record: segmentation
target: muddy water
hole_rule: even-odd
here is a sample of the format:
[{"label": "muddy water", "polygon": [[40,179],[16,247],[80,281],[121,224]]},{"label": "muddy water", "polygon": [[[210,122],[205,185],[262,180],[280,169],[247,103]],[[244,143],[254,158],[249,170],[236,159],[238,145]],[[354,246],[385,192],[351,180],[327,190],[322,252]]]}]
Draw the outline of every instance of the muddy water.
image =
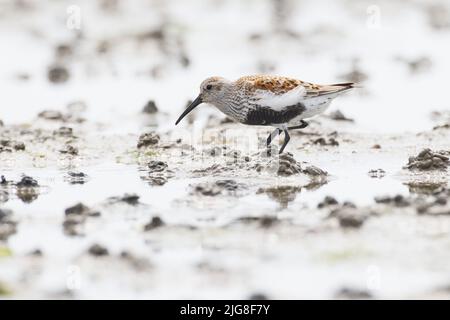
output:
[{"label": "muddy water", "polygon": [[[249,11],[270,15],[270,2],[260,6],[235,2],[202,8],[210,13],[196,19],[201,2],[152,4],[151,10],[140,2],[125,2],[111,12],[94,2],[78,1],[85,16],[82,35],[61,25],[67,6],[63,4],[34,5],[25,10],[2,5],[1,36],[15,45],[2,47],[5,58],[1,59],[2,77],[0,144],[0,174],[4,176],[0,185],[0,298],[311,298],[394,298],[449,297],[450,225],[447,161],[435,159],[448,156],[450,145],[446,99],[423,89],[431,85],[438,94],[446,68],[445,29],[437,31],[428,25],[428,10],[421,5],[391,2],[381,5],[383,23],[376,29],[363,24],[367,6],[317,0],[292,9],[289,28],[301,31],[299,39],[291,32],[274,35],[257,21],[244,15]],[[267,156],[264,144],[269,129],[226,123],[214,109],[202,105],[180,128],[172,124],[186,103],[196,95],[200,81],[213,73],[232,77],[261,72],[285,74],[323,83],[344,76],[366,78],[363,87],[337,101],[325,116],[317,118],[302,132],[293,132],[285,156]],[[224,38],[215,36],[228,20],[216,14],[243,14],[239,28],[230,25]],[[335,11],[336,21],[309,20],[302,12],[320,12],[324,6]],[[409,43],[411,28],[427,50],[419,52],[395,45],[400,39]],[[434,152],[411,162],[421,168],[406,169],[410,158],[427,147]],[[64,72],[48,73],[48,67],[56,62],[68,68],[69,78],[64,82]],[[331,120],[329,115],[338,108],[355,121]],[[141,111],[153,99],[158,110],[152,116]],[[68,44],[72,51],[61,55],[61,44]],[[188,54],[189,63],[179,57]],[[239,52],[228,50],[239,46]],[[286,50],[278,50],[280,42]]]},{"label": "muddy water", "polygon": [[[78,155],[61,154],[60,145],[73,139],[39,131],[26,135],[16,135],[16,130],[6,127],[2,134],[25,141],[26,151],[3,152],[0,156],[6,165],[2,173],[10,184],[4,188],[10,198],[1,206],[12,210],[18,229],[2,246],[5,256],[1,258],[2,280],[11,297],[63,297],[86,298],[101,297],[170,298],[177,297],[246,298],[257,293],[276,298],[361,296],[386,297],[417,297],[441,294],[439,287],[447,282],[446,244],[450,219],[445,216],[418,215],[413,201],[401,207],[375,203],[375,197],[399,194],[409,198],[408,182],[426,181],[445,184],[449,178],[445,170],[413,173],[403,169],[409,156],[428,146],[430,138],[438,150],[450,150],[446,129],[417,135],[359,135],[339,130],[341,123],[323,118],[301,134],[294,135],[288,149],[292,156],[266,156],[258,143],[249,147],[238,143],[218,144],[211,137],[217,129],[206,129],[200,141],[171,141],[171,134],[162,134],[156,144],[138,148],[138,135],[111,135],[105,138],[74,124]],[[80,213],[84,218],[72,228],[64,211],[79,201],[101,216]],[[318,136],[328,138],[330,130],[338,128],[339,134],[335,138],[340,146],[325,146],[314,144]],[[34,178],[39,185],[30,192],[18,192],[23,173]],[[340,206],[347,201],[356,206],[349,218],[339,216]],[[312,165],[329,173],[318,177],[302,171]],[[228,140],[233,140],[235,124],[222,125]],[[44,146],[32,143],[37,133],[49,137]],[[327,195],[341,203],[317,208]],[[263,139],[268,131],[250,129],[250,134]],[[219,156],[211,156],[211,150],[221,150]],[[90,248],[98,244],[102,250]]]}]

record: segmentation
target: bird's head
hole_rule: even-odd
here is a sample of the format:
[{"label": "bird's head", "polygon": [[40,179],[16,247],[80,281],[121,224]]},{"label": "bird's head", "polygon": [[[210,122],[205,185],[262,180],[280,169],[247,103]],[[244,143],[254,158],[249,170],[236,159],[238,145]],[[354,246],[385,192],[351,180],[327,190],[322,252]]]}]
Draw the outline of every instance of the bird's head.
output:
[{"label": "bird's head", "polygon": [[178,119],[175,124],[177,124],[189,113],[196,107],[202,103],[209,103],[216,106],[220,105],[220,102],[224,100],[224,97],[230,84],[229,81],[221,77],[210,77],[203,81],[200,86],[200,93],[196,99],[191,103]]}]

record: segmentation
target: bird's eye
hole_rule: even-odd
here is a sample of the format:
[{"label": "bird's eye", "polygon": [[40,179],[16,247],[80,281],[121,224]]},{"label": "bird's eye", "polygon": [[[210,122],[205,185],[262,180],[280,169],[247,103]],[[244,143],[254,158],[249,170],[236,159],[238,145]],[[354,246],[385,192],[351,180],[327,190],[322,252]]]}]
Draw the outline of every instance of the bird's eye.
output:
[{"label": "bird's eye", "polygon": [[212,89],[212,85],[210,84],[209,83],[206,87],[207,90],[211,90]]}]

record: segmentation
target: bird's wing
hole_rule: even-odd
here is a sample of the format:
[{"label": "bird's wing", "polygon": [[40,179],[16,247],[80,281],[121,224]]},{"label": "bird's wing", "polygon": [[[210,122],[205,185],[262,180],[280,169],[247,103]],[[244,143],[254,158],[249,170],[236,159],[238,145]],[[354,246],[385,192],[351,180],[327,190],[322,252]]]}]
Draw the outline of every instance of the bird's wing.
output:
[{"label": "bird's wing", "polygon": [[353,83],[347,83],[328,85],[319,85],[291,78],[272,76],[249,76],[247,77],[243,77],[237,80],[238,85],[245,87],[246,91],[252,96],[254,101],[263,106],[267,106],[277,110],[283,109],[284,107],[298,104],[307,99],[321,96],[337,94],[353,87]]},{"label": "bird's wing", "polygon": [[332,95],[354,88],[354,83],[343,83],[328,85],[316,85],[308,83],[308,85],[310,85],[307,90],[306,98],[323,96],[328,95]]},{"label": "bird's wing", "polygon": [[274,93],[270,91],[260,89],[256,90],[252,96],[254,101],[261,106],[266,106],[278,111],[284,109],[285,107],[295,105],[299,103],[304,100],[307,94],[305,88],[300,85],[292,89],[283,93]]},{"label": "bird's wing", "polygon": [[248,76],[240,78],[236,82],[238,86],[242,86],[251,91],[257,90],[266,91],[276,95],[285,93],[305,83],[300,80],[295,79],[286,77],[272,76],[258,75],[253,76]]}]

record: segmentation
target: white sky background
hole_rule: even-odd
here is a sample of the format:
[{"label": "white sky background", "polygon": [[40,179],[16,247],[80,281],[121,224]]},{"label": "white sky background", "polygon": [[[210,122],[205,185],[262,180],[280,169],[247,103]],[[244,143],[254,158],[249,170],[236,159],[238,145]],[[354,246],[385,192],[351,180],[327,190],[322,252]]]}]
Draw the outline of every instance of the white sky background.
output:
[{"label": "white sky background", "polygon": [[[369,132],[395,132],[428,130],[434,125],[430,120],[430,111],[450,109],[447,97],[450,45],[450,29],[436,31],[429,23],[429,7],[434,3],[450,4],[444,1],[289,1],[285,26],[300,35],[298,39],[272,33],[274,17],[272,1],[146,1],[142,0],[118,1],[118,11],[103,11],[97,1],[22,1],[30,4],[29,9],[13,10],[15,1],[2,0],[0,4],[0,89],[0,119],[7,123],[18,123],[30,121],[43,109],[62,109],[73,100],[84,100],[88,106],[87,118],[98,122],[112,124],[118,131],[137,132],[136,119],[144,104],[150,99],[155,100],[160,110],[169,113],[166,129],[171,129],[174,121],[185,106],[187,100],[196,96],[200,82],[208,76],[219,75],[232,79],[244,75],[261,73],[260,64],[272,66],[270,73],[295,77],[316,83],[332,83],[345,80],[340,77],[351,71],[353,60],[358,59],[358,68],[368,76],[364,88],[337,99],[329,110],[341,109],[347,116],[357,119],[353,130]],[[46,68],[55,61],[54,47],[59,44],[72,42],[77,33],[67,28],[67,8],[73,4],[81,9],[81,30],[83,37],[75,48],[74,56],[64,62],[71,72],[70,80],[61,86],[47,82]],[[162,54],[154,40],[140,43],[133,39],[133,35],[158,28],[163,23],[169,36],[169,54]],[[403,60],[416,60],[423,57],[431,60],[431,68],[414,74]],[[176,36],[183,40],[183,49],[191,62],[187,68],[181,67],[175,47],[170,46]],[[95,50],[101,40],[112,42],[112,49],[105,56],[98,56]],[[217,111],[204,107],[196,110],[197,120]],[[30,81],[17,81],[17,74],[30,74]],[[157,66],[161,75],[158,79],[150,76],[150,71]],[[249,41],[251,34],[262,34],[263,38],[257,41]]]}]

